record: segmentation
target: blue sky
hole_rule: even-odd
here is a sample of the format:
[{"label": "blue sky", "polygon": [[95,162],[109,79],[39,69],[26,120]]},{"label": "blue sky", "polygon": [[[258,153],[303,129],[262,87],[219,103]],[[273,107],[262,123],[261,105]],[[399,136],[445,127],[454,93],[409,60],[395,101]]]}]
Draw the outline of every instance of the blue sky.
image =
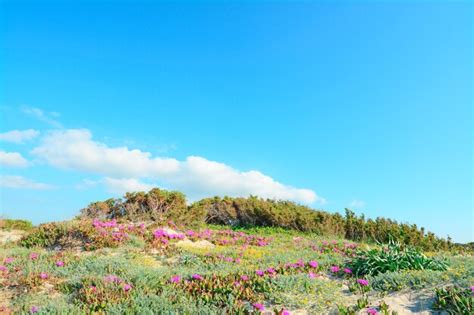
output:
[{"label": "blue sky", "polygon": [[456,242],[474,240],[472,187],[473,5],[468,1],[408,1],[264,2],[189,2],[178,4],[146,1],[140,2],[45,2],[2,1],[0,12],[0,99],[1,215],[13,218],[26,218],[38,222],[71,218],[90,201],[118,196],[126,189],[145,189],[154,186],[183,190],[191,200],[214,194],[245,195],[251,193],[274,198],[287,198],[333,212],[349,207],[369,217],[383,216],[423,226],[441,236],[451,235]]}]

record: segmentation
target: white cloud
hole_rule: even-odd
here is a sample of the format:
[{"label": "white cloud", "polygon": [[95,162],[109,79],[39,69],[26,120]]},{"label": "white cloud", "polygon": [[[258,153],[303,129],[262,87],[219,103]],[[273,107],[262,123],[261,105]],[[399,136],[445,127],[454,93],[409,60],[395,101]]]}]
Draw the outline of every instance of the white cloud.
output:
[{"label": "white cloud", "polygon": [[155,185],[147,184],[139,181],[139,180],[132,178],[119,178],[121,179],[107,177],[103,180],[109,192],[118,194],[122,195],[127,192],[144,191],[148,191],[157,186]]},{"label": "white cloud", "polygon": [[255,195],[266,198],[292,200],[308,204],[315,202],[325,202],[314,191],[307,189],[301,189],[285,185],[262,173],[254,170],[243,172],[235,169],[225,164],[208,160],[202,157],[191,156],[182,162],[172,158],[153,157],[150,153],[137,150],[131,150],[126,147],[117,147],[113,148],[93,140],[90,131],[82,129],[70,129],[72,130],[54,131],[44,137],[41,144],[31,152],[54,167],[90,172],[107,177],[104,181],[109,188],[134,187],[146,190],[152,186],[138,181],[142,178],[148,178],[165,185],[171,189],[179,190],[185,193],[189,198],[194,199],[216,195],[241,196]]},{"label": "white cloud", "polygon": [[367,205],[366,204],[364,201],[360,200],[354,200],[350,202],[349,205],[350,208],[359,208],[357,209],[363,208]]},{"label": "white cloud", "polygon": [[0,187],[19,189],[31,189],[42,190],[54,188],[53,186],[48,184],[37,182],[21,176],[11,175],[0,175]]},{"label": "white cloud", "polygon": [[101,181],[87,179],[83,179],[81,183],[75,185],[75,188],[79,190],[83,190],[87,189],[92,188],[98,185]]},{"label": "white cloud", "polygon": [[2,133],[0,133],[0,140],[8,142],[11,142],[19,144],[32,139],[38,136],[39,135],[39,131],[32,129],[28,129],[26,130],[14,130]]},{"label": "white cloud", "polygon": [[20,153],[14,152],[10,152],[0,151],[0,166],[13,167],[24,167],[28,166],[28,162]]},{"label": "white cloud", "polygon": [[253,170],[245,172],[237,170],[225,164],[208,160],[204,158],[196,156],[190,156],[185,161],[180,163],[180,167],[179,171],[175,173],[173,177],[168,178],[166,182],[170,183],[174,187],[187,193],[191,199],[196,199],[217,194],[236,197],[241,196],[255,195],[266,198],[276,199],[293,200],[309,204],[316,201],[321,202],[325,200],[316,195],[312,190],[295,188],[278,182],[272,178],[258,171]]},{"label": "white cloud", "polygon": [[101,143],[93,141],[91,133],[87,130],[83,129],[72,129],[63,131],[54,131],[47,135],[42,141],[41,145],[34,149],[32,153],[45,160],[52,165],[60,168],[80,170],[104,175],[114,177],[157,177],[176,172],[179,168],[179,163],[176,159],[162,158],[152,158],[150,153],[137,150],[130,150],[126,147],[121,147],[111,148]]},{"label": "white cloud", "polygon": [[62,128],[62,124],[57,120],[55,118],[59,116],[59,113],[55,112],[47,113],[40,109],[35,107],[23,106],[22,109],[23,112],[55,128]]}]

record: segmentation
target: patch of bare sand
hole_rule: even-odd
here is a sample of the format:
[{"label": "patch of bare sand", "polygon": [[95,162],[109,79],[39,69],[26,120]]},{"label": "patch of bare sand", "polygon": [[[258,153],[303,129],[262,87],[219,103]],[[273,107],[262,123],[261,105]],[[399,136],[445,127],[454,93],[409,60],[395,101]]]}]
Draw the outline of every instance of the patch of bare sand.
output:
[{"label": "patch of bare sand", "polygon": [[416,314],[420,315],[439,314],[443,313],[437,313],[432,310],[432,308],[434,301],[434,293],[425,289],[420,291],[402,292],[397,292],[386,296],[378,301],[379,302],[383,300],[388,305],[390,310],[395,311],[400,315],[407,314],[405,315]]},{"label": "patch of bare sand", "polygon": [[[10,303],[13,297],[13,292],[9,290],[5,289],[1,289],[3,290],[0,290],[0,308],[3,307],[9,307],[10,305]],[[0,312],[1,315],[3,313],[1,312]]]},{"label": "patch of bare sand", "polygon": [[18,230],[8,230],[10,231],[4,230],[0,230],[0,244],[4,244],[8,242],[15,242],[19,240],[25,235],[28,233],[26,231]]}]

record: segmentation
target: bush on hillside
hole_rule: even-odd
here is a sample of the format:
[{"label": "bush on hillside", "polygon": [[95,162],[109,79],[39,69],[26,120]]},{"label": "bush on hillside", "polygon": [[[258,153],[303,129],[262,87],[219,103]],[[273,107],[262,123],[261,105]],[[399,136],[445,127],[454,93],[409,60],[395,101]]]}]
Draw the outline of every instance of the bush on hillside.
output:
[{"label": "bush on hillside", "polygon": [[364,216],[356,216],[353,211],[346,209],[344,217],[337,213],[332,214],[327,212],[315,210],[289,201],[278,201],[253,197],[245,198],[216,197],[203,199],[192,204],[190,208],[206,214],[206,223],[221,224],[236,226],[268,226],[288,228],[306,232],[313,232],[321,235],[332,236],[362,242],[387,243],[391,240],[395,240],[403,244],[410,245],[430,251],[451,249],[451,241],[438,238],[432,233],[425,234],[424,228],[419,229],[416,225],[403,224],[389,219],[381,218],[366,220]]},{"label": "bush on hillside", "polygon": [[94,202],[90,204],[85,208],[81,210],[80,218],[109,219],[122,219],[134,221],[145,221],[150,220],[163,222],[166,221],[172,221],[179,222],[183,224],[191,224],[197,222],[203,222],[203,214],[189,210],[186,204],[185,195],[179,192],[162,190],[155,188],[147,192],[140,192],[126,193],[123,199],[109,199],[104,201]]},{"label": "bush on hillside", "polygon": [[331,213],[320,211],[288,201],[279,201],[259,198],[254,196],[247,198],[216,197],[203,199],[187,206],[184,194],[178,192],[162,190],[155,188],[148,192],[127,193],[123,199],[112,199],[91,203],[85,208],[81,210],[80,218],[117,219],[136,221],[144,221],[151,220],[161,222],[173,221],[183,225],[199,225],[205,223],[228,225],[236,227],[261,226],[276,227],[314,233],[321,235],[342,238],[360,242],[387,243],[392,240],[429,251],[450,250],[453,246],[450,241],[436,237],[432,232],[425,233],[424,229],[413,225],[407,224],[384,218],[367,219],[362,215],[358,216],[352,211],[346,208],[345,217],[338,213]]},{"label": "bush on hillside", "polygon": [[28,231],[32,229],[33,227],[31,221],[14,219],[0,219],[0,229],[11,230],[21,230]]},{"label": "bush on hillside", "polygon": [[223,198],[217,197],[203,199],[191,205],[190,209],[197,212],[203,212],[207,215],[205,219],[207,223],[228,225],[235,226],[263,226],[280,227],[302,231],[312,231],[327,235],[343,235],[343,217],[338,214],[332,215],[328,213],[320,211],[316,211],[308,207],[304,206],[288,201],[276,201],[252,196],[248,198],[233,198],[227,197]]},{"label": "bush on hillside", "polygon": [[20,240],[20,245],[29,248],[37,246],[51,248],[58,246],[63,248],[68,247],[83,247],[86,243],[90,242],[90,237],[92,229],[90,225],[79,221],[71,221],[67,222],[54,222],[42,224],[35,228],[27,235]]},{"label": "bush on hillside", "polygon": [[399,271],[404,270],[429,270],[442,271],[446,270],[448,265],[446,261],[430,258],[426,256],[418,250],[410,246],[406,247],[403,246],[399,243],[390,241],[387,247],[384,247],[380,249],[373,249],[366,251],[361,250],[357,252],[355,257],[349,262],[349,268],[353,271],[356,276],[364,276],[369,275],[374,276],[382,273]]}]

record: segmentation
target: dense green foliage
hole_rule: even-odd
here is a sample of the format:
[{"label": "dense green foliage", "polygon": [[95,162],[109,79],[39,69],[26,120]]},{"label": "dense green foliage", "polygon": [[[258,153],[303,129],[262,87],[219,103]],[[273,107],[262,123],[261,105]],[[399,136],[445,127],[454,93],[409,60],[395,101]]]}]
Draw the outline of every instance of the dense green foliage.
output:
[{"label": "dense green foliage", "polygon": [[447,250],[452,246],[451,241],[437,238],[432,232],[425,233],[424,228],[418,229],[417,225],[410,225],[383,218],[371,219],[366,220],[364,216],[356,216],[354,212],[348,209],[345,210],[345,217],[337,213],[332,214],[327,212],[315,210],[289,201],[277,201],[253,197],[245,198],[215,197],[201,200],[191,205],[190,209],[197,212],[206,214],[206,222],[236,226],[276,226],[304,231],[314,232],[323,235],[334,236],[356,241],[387,243],[390,240],[395,240],[404,244],[416,246],[428,250]]},{"label": "dense green foliage", "polygon": [[32,229],[33,227],[32,222],[27,220],[9,219],[0,219],[0,229],[11,230],[21,230],[28,231]]},{"label": "dense green foliage", "polygon": [[438,270],[442,271],[446,270],[448,265],[446,261],[438,259],[430,258],[425,255],[420,251],[410,246],[403,246],[399,243],[390,241],[387,247],[380,248],[376,248],[369,250],[359,250],[354,258],[351,259],[349,266],[357,276],[373,275],[377,275],[381,273],[392,272],[404,270]]},{"label": "dense green foliage", "polygon": [[87,226],[75,221],[70,221],[68,222],[54,222],[42,224],[35,228],[27,235],[20,240],[20,244],[28,248],[38,246],[51,248],[57,246],[63,246],[72,242],[79,242],[82,247],[85,244],[91,229]]},{"label": "dense green foliage", "polygon": [[166,222],[170,220],[184,224],[192,224],[198,222],[202,222],[204,214],[192,211],[187,207],[185,195],[179,192],[162,190],[155,188],[147,192],[140,192],[126,193],[123,199],[108,199],[104,201],[93,202],[81,211],[80,218],[111,219],[121,219],[139,221],[152,220],[162,222]]},{"label": "dense green foliage", "polygon": [[461,314],[468,315],[474,313],[474,287],[468,288],[464,288],[453,286],[438,288],[435,290],[436,294],[435,307],[436,309],[445,311],[451,314]]},{"label": "dense green foliage", "polygon": [[[244,226],[258,226],[279,227],[300,231],[316,233],[320,235],[349,239],[354,241],[374,243],[386,243],[390,240],[394,240],[406,245],[410,245],[430,251],[445,250],[452,250],[454,246],[451,241],[436,237],[434,234],[416,226],[383,218],[367,219],[362,215],[358,216],[352,211],[346,208],[344,217],[338,213],[330,213],[313,209],[293,202],[264,199],[252,196],[248,198],[215,197],[203,199],[187,206],[184,194],[177,192],[170,192],[156,188],[148,192],[127,193],[123,199],[111,199],[91,203],[85,208],[81,210],[80,218],[114,219],[112,218],[140,221],[152,220],[163,222],[172,221],[185,225],[201,225],[205,223],[228,225],[235,227]],[[464,250],[461,246],[455,247]]]}]

